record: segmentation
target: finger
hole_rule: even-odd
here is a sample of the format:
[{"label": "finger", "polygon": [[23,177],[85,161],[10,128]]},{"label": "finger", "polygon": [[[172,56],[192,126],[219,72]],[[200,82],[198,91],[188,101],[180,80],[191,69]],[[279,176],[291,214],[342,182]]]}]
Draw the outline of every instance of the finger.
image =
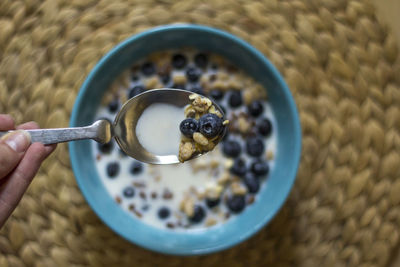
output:
[{"label": "finger", "polygon": [[16,129],[22,129],[26,130],[33,129],[38,129],[39,127],[39,126],[36,122],[32,121],[31,122],[27,122],[16,127]]},{"label": "finger", "polygon": [[[21,125],[17,126],[17,129],[23,129],[27,130],[32,129],[38,129],[39,127],[39,126],[36,122],[32,121],[30,122],[28,122]],[[46,159],[55,149],[57,145],[58,144],[53,144],[51,145],[46,145],[45,148],[46,152],[45,155]]]},{"label": "finger", "polygon": [[11,133],[7,134],[0,139],[0,180],[6,176],[15,168],[22,158],[25,152],[28,148],[30,144],[30,137],[28,133],[22,130],[18,130]]},{"label": "finger", "polygon": [[45,158],[46,158],[56,149],[57,145],[58,144],[54,144],[50,145],[46,145],[45,148]]},{"label": "finger", "polygon": [[4,114],[0,114],[0,130],[4,131],[5,130],[11,130],[15,128],[14,120],[13,119],[10,115]]},{"label": "finger", "polygon": [[41,163],[44,159],[46,155],[45,145],[38,143],[33,143],[28,149],[20,163],[17,167],[7,178],[3,185],[0,189],[0,228],[15,208],[35,175],[39,168]]}]

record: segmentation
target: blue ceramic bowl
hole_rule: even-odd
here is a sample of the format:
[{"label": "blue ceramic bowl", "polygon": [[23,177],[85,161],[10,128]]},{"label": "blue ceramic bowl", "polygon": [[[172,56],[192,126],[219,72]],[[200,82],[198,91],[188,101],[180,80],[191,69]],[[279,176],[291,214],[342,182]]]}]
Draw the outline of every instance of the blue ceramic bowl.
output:
[{"label": "blue ceramic bowl", "polygon": [[126,239],[140,246],[163,253],[181,255],[189,255],[210,253],[225,249],[241,242],[253,235],[269,222],[280,209],[288,195],[294,182],[299,162],[301,149],[301,130],[298,115],[294,101],[288,88],[280,74],[270,62],[258,51],[253,47],[239,38],[220,30],[203,26],[182,24],[177,24],[154,28],[125,40],[114,48],[98,62],[85,81],[80,90],[73,109],[70,123],[71,127],[82,126],[90,124],[94,121],[96,111],[103,95],[113,80],[122,72],[139,59],[154,51],[189,46],[221,54],[246,71],[267,88],[270,101],[276,117],[277,144],[276,163],[270,173],[266,184],[260,192],[255,203],[247,208],[241,215],[229,221],[221,227],[211,228],[205,231],[176,232],[154,228],[143,223],[121,209],[107,192],[100,179],[95,167],[95,162],[92,156],[90,141],[70,142],[69,147],[72,166],[78,184],[90,206],[107,225],[117,233]]}]

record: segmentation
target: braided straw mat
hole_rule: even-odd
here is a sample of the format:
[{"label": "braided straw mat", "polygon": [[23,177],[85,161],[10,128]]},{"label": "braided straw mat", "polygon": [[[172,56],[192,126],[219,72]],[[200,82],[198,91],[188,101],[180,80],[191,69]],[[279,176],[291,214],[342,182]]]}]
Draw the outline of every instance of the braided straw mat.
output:
[{"label": "braided straw mat", "polygon": [[134,0],[130,1],[100,0],[0,0],[0,113],[11,113],[19,123],[35,119],[42,127],[67,127],[74,100],[85,77],[100,58],[116,44],[129,36],[154,26],[175,22],[190,22],[219,27],[243,38],[260,50],[276,65],[287,81],[298,105],[303,132],[303,152],[297,180],[286,204],[269,226],[247,241],[229,250],[206,256],[176,257],[157,254],[133,245],[116,235],[101,222],[88,206],[78,188],[71,169],[67,145],[59,145],[56,151],[44,164],[17,209],[0,232],[0,266],[244,266],[368,266],[384,266],[389,263],[399,242],[400,216],[400,59],[394,38],[376,17],[374,8],[370,2],[337,0],[283,1],[254,1],[216,0],[212,1],[190,0],[175,2],[171,0]]}]

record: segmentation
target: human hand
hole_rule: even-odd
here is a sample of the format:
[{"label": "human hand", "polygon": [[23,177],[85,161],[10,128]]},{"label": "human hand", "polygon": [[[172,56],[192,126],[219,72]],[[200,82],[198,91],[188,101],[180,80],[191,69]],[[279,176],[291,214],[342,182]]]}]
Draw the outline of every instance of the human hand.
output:
[{"label": "human hand", "polygon": [[30,135],[23,130],[40,128],[35,122],[30,122],[20,125],[15,128],[14,122],[11,116],[0,114],[0,131],[18,130],[4,136],[0,140],[0,229],[13,211],[19,202],[30,183],[36,174],[43,160],[54,151],[57,145],[45,146],[43,144],[37,143],[30,144]]}]

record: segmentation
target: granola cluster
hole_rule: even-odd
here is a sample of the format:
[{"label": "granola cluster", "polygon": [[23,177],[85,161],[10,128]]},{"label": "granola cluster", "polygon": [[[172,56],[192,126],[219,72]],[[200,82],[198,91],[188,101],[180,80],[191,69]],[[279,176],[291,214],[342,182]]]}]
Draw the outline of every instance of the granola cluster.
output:
[{"label": "granola cluster", "polygon": [[192,94],[189,96],[190,104],[185,109],[185,113],[186,119],[182,122],[180,127],[182,134],[179,150],[179,159],[182,163],[190,159],[194,156],[200,153],[204,153],[213,150],[222,136],[224,131],[224,127],[230,122],[227,120],[223,120],[223,115],[215,106],[210,99],[196,94]]}]

